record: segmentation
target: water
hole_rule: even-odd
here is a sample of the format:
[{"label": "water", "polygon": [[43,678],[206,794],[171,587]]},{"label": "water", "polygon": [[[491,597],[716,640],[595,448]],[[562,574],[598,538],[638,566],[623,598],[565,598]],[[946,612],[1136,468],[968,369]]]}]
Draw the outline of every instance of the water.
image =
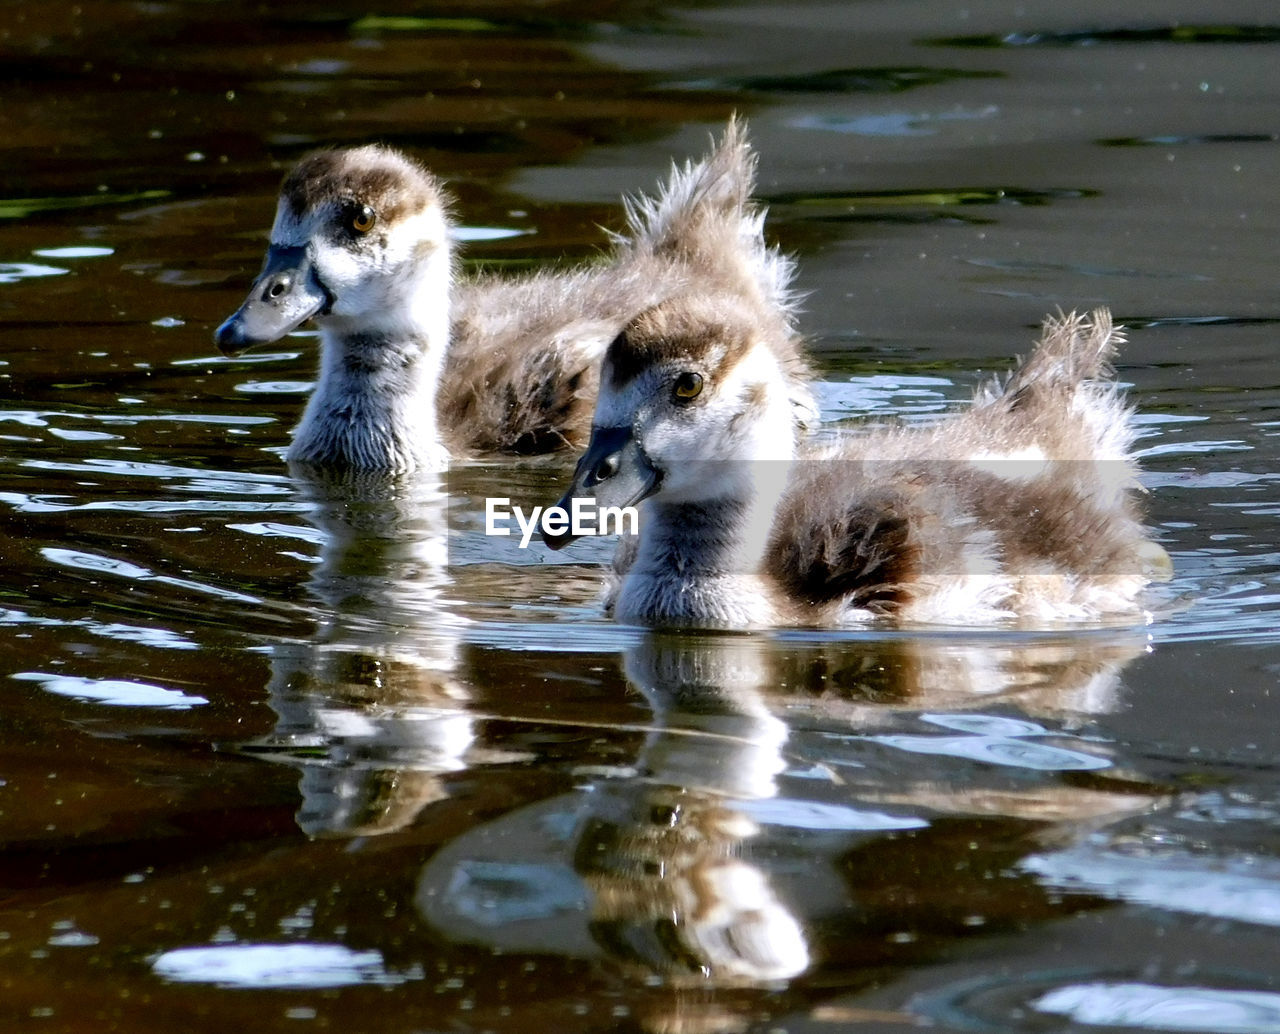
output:
[{"label": "water", "polygon": [[[815,1031],[1280,1030],[1280,637],[1277,633],[1280,375],[1274,353],[1279,22],[1270,3],[846,3],[414,7],[219,3],[63,4],[0,13],[0,119],[0,558],[0,1026],[7,1030],[472,1030]],[[652,185],[672,159],[698,155],[734,109],[750,119],[772,238],[798,256],[825,417],[929,419],[1027,348],[1045,312],[1107,304],[1131,330],[1118,370],[1141,410],[1149,519],[1178,570],[1143,627],[1028,633],[953,630],[664,636],[613,626],[595,611],[599,543],[554,555],[482,536],[483,498],[555,499],[571,457],[464,466],[411,486],[291,480],[279,458],[313,372],[309,335],[230,361],[210,341],[257,267],[280,172],[310,146],[381,139],[410,149],[448,179],[459,197],[468,261],[515,268],[591,256],[619,221],[618,194]]]}]

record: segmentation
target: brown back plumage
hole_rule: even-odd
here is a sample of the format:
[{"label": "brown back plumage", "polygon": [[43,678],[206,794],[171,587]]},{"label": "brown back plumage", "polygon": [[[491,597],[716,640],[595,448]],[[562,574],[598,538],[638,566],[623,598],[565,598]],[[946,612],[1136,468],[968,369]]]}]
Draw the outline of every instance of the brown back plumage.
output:
[{"label": "brown back plumage", "polygon": [[1015,614],[1059,607],[1066,612],[1117,609],[1168,560],[1146,537],[1133,496],[1137,486],[1130,412],[1112,382],[1103,383],[1120,337],[1104,310],[1085,316],[1059,316],[1047,319],[1039,346],[1007,379],[984,386],[971,409],[953,415],[928,429],[881,428],[801,461],[774,520],[765,569],[813,620],[823,621],[824,608],[852,606],[876,614],[920,615],[947,593],[976,600],[974,609]]}]

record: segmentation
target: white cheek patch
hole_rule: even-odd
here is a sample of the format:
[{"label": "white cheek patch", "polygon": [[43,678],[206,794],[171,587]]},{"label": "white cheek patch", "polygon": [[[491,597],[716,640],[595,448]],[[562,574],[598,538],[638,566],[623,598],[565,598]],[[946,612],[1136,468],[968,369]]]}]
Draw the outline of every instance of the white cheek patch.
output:
[{"label": "white cheek patch", "polygon": [[363,306],[351,295],[360,291],[367,282],[372,271],[368,256],[319,238],[311,243],[312,262],[320,280],[335,298],[335,312],[340,307],[359,311]]},{"label": "white cheek patch", "polygon": [[776,381],[780,379],[777,363],[768,348],[756,343],[733,366],[726,380],[727,384],[737,389],[754,382]]},{"label": "white cheek patch", "polygon": [[718,390],[718,395],[723,404],[735,407],[744,421],[760,417],[768,408],[773,397],[786,397],[787,388],[784,379],[773,355],[767,347],[756,343],[726,371]]},{"label": "white cheek patch", "polygon": [[1048,470],[1048,460],[1043,450],[1038,446],[1031,446],[1020,450],[1013,450],[1001,453],[992,452],[975,455],[970,460],[970,465],[981,471],[991,474],[1007,481],[1028,482],[1036,479]]},{"label": "white cheek patch", "polygon": [[434,250],[441,250],[447,247],[448,232],[442,211],[438,205],[430,204],[411,215],[402,218],[392,227],[385,228],[384,263],[394,266],[418,257],[424,245]]},{"label": "white cheek patch", "polygon": [[774,356],[766,347],[755,345],[733,368],[722,391],[726,404],[730,399],[735,409],[728,424],[729,448],[734,455],[755,460],[789,460],[795,453],[795,427],[787,384]]}]

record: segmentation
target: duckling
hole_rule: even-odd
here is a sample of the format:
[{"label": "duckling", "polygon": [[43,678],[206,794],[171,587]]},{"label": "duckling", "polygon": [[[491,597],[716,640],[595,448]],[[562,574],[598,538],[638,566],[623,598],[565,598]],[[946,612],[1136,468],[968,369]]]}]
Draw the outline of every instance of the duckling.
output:
[{"label": "duckling", "polygon": [[763,241],[763,211],[751,202],[756,163],[742,124],[735,117],[707,158],[673,169],[655,196],[625,199],[626,229],[613,237],[607,261],[563,272],[540,272],[519,278],[483,276],[459,280],[453,253],[451,201],[442,183],[424,167],[395,150],[380,145],[316,152],[304,158],[283,181],[266,261],[243,306],[216,330],[215,341],[229,355],[276,340],[311,319],[321,331],[319,377],[286,454],[290,464],[396,472],[444,469],[450,457],[490,452],[532,453],[583,446],[589,431],[601,355],[626,321],[678,289],[745,278],[792,314],[792,262]]},{"label": "duckling", "polygon": [[[638,544],[618,555],[616,587],[607,603],[619,620],[636,624],[737,629],[793,624],[834,625],[884,618],[899,622],[1030,622],[1141,616],[1143,587],[1172,573],[1168,555],[1144,532],[1134,499],[1138,487],[1131,413],[1114,382],[1105,379],[1121,336],[1106,311],[1049,318],[1034,352],[1007,378],[984,385],[972,406],[927,427],[877,426],[824,445],[807,445],[788,429],[784,368],[798,346],[750,297],[701,293],[666,300],[633,320],[606,350],[592,439],[559,506],[579,497],[603,506],[642,505]],[[559,549],[575,536],[543,534],[548,546]]]}]

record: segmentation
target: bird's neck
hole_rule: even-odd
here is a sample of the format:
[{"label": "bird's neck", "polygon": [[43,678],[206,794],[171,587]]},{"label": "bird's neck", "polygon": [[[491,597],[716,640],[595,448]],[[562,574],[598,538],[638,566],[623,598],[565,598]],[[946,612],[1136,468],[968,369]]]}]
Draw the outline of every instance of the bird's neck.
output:
[{"label": "bird's neck", "polygon": [[779,460],[753,465],[736,489],[712,499],[679,502],[649,501],[642,519],[641,537],[636,556],[621,585],[616,609],[619,619],[651,624],[680,624],[715,627],[747,627],[775,623],[773,595],[763,572],[769,532],[790,464]]},{"label": "bird's neck", "polygon": [[764,549],[764,537],[751,534],[763,509],[743,497],[727,496],[702,502],[652,503],[646,516],[637,563],[652,559],[655,568],[680,572],[687,577],[712,577],[722,574],[754,573],[759,569]]},{"label": "bird's neck", "polygon": [[449,341],[447,284],[444,293],[420,291],[432,304],[424,304],[415,297],[383,311],[376,320],[329,316],[321,323],[320,374],[289,451],[289,460],[323,466],[386,470],[444,469],[449,459],[437,426],[436,392]]}]

